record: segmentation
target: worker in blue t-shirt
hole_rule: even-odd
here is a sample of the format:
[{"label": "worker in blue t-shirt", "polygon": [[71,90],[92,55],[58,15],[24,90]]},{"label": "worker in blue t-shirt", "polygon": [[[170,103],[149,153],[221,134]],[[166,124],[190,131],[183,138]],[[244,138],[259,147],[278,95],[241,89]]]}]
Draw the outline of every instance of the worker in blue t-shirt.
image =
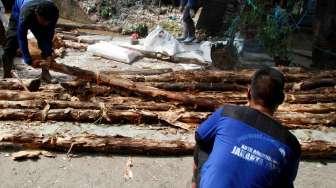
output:
[{"label": "worker in blue t-shirt", "polygon": [[[17,49],[20,49],[25,63],[32,66],[36,66],[40,61],[35,61],[31,58],[28,47],[27,33],[30,29],[37,40],[38,45],[42,52],[42,58],[46,59],[51,58],[53,50],[52,47],[52,41],[54,36],[55,28],[59,15],[59,11],[55,4],[51,1],[47,0],[15,0],[12,11],[8,26],[6,43],[4,49],[3,62],[4,74],[4,78],[11,77],[11,71],[13,67],[13,59],[16,55]],[[49,71],[43,68],[42,69],[41,79],[45,81],[50,82],[51,78]]]},{"label": "worker in blue t-shirt", "polygon": [[195,167],[194,171],[193,186],[203,188],[287,188],[292,187],[297,173],[301,151],[299,143],[294,135],[293,135],[272,117],[277,108],[284,100],[284,75],[277,70],[272,68],[263,68],[255,73],[251,80],[251,84],[248,90],[248,95],[249,106],[225,105],[214,112],[207,120],[202,123],[196,131]]}]

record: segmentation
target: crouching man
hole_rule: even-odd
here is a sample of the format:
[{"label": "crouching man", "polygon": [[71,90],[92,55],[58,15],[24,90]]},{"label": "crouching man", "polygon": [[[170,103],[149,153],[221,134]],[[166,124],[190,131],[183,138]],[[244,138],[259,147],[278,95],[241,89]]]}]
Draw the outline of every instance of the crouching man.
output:
[{"label": "crouching man", "polygon": [[289,131],[272,117],[279,105],[283,103],[284,99],[284,75],[277,70],[272,68],[263,68],[253,75],[247,95],[249,106],[245,106],[225,105],[216,111],[205,121],[198,128],[195,135],[197,144],[194,158],[195,162],[193,187],[208,188],[286,188],[293,187],[293,183],[297,173],[301,151],[299,142]]},{"label": "crouching man", "polygon": [[[38,45],[42,52],[41,56],[45,59],[51,59],[53,51],[52,46],[52,41],[54,36],[55,28],[59,15],[59,11],[55,4],[51,1],[47,0],[15,0],[12,10],[7,33],[7,38],[5,43],[3,59],[4,77],[5,78],[11,77],[11,71],[13,67],[13,59],[15,56],[18,49],[20,49],[22,53],[25,63],[32,66],[37,66],[40,62],[32,59],[29,52],[28,45],[27,35],[28,29],[32,32],[37,40]],[[42,70],[41,79],[49,83],[52,81],[49,71],[44,68]]]}]

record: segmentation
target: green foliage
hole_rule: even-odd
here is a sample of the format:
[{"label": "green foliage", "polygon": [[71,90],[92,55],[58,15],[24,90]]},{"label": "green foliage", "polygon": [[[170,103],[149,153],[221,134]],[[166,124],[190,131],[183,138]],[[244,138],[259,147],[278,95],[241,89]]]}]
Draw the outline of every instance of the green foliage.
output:
[{"label": "green foliage", "polygon": [[161,27],[170,33],[174,36],[179,36],[179,35],[182,31],[181,32],[181,27],[179,23],[173,20],[168,19],[161,21],[159,24]]},{"label": "green foliage", "polygon": [[106,18],[110,18],[112,15],[116,13],[116,10],[114,6],[113,6],[111,1],[109,0],[103,0],[100,6],[100,11],[99,9],[100,16],[106,19]]},{"label": "green foliage", "polygon": [[291,36],[292,30],[289,24],[288,19],[288,13],[284,10],[278,10],[281,16],[274,17],[275,7],[270,6],[269,1],[255,0],[245,0],[246,6],[242,11],[240,18],[240,28],[245,37],[249,38],[253,37],[259,40],[265,48],[268,54],[275,58],[279,58],[285,60],[289,60],[291,52]]},{"label": "green foliage", "polygon": [[125,26],[122,32],[122,34],[127,35],[134,33],[139,33],[137,34],[141,37],[146,37],[148,34],[148,26],[144,23],[140,23],[138,24],[134,24],[127,26]]},{"label": "green foliage", "polygon": [[279,26],[278,24],[272,16],[268,16],[262,28],[261,26],[257,36],[264,46],[268,54],[269,54],[273,57],[278,57],[281,59],[285,60],[289,60],[290,59],[291,51],[291,36],[292,30],[289,26],[283,25],[284,26]]}]

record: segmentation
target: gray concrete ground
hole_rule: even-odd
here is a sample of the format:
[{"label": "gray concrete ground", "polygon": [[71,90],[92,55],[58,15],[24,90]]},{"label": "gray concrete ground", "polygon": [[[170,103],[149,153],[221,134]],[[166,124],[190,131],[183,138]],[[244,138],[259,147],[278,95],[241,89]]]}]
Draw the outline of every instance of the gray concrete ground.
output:
[{"label": "gray concrete ground", "polygon": [[[128,180],[124,179],[126,164],[129,158],[128,156],[114,156],[84,155],[77,158],[67,158],[66,155],[60,154],[55,158],[42,158],[36,161],[15,162],[9,157],[9,153],[0,153],[0,167],[1,171],[0,176],[0,188],[32,187],[36,188],[65,187],[73,187],[89,188],[93,187],[104,188],[118,187],[125,188],[129,187],[136,188],[181,188],[190,187],[192,170],[192,157],[173,157],[169,158],[165,157],[132,157],[133,165],[131,169],[133,173],[133,178]],[[332,188],[336,187],[336,178],[335,173],[336,165],[336,161],[327,163],[313,162],[301,162],[299,172],[295,183],[296,187],[303,188]]]}]

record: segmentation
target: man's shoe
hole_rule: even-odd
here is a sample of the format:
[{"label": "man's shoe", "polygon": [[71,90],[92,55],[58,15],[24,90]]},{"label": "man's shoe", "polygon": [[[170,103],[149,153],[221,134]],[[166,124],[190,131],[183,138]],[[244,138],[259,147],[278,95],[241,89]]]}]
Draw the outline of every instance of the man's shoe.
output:
[{"label": "man's shoe", "polygon": [[185,37],[179,37],[178,36],[177,41],[181,42],[185,40],[187,38]]},{"label": "man's shoe", "polygon": [[7,65],[3,64],[3,76],[4,80],[6,78],[12,78],[11,70]]},{"label": "man's shoe", "polygon": [[190,44],[197,38],[193,37],[188,37],[181,43],[188,44]]},{"label": "man's shoe", "polygon": [[12,71],[12,64],[8,58],[7,59],[3,59],[7,57],[5,56],[3,56],[1,59],[2,64],[3,68],[3,78],[12,78],[11,69]]}]

